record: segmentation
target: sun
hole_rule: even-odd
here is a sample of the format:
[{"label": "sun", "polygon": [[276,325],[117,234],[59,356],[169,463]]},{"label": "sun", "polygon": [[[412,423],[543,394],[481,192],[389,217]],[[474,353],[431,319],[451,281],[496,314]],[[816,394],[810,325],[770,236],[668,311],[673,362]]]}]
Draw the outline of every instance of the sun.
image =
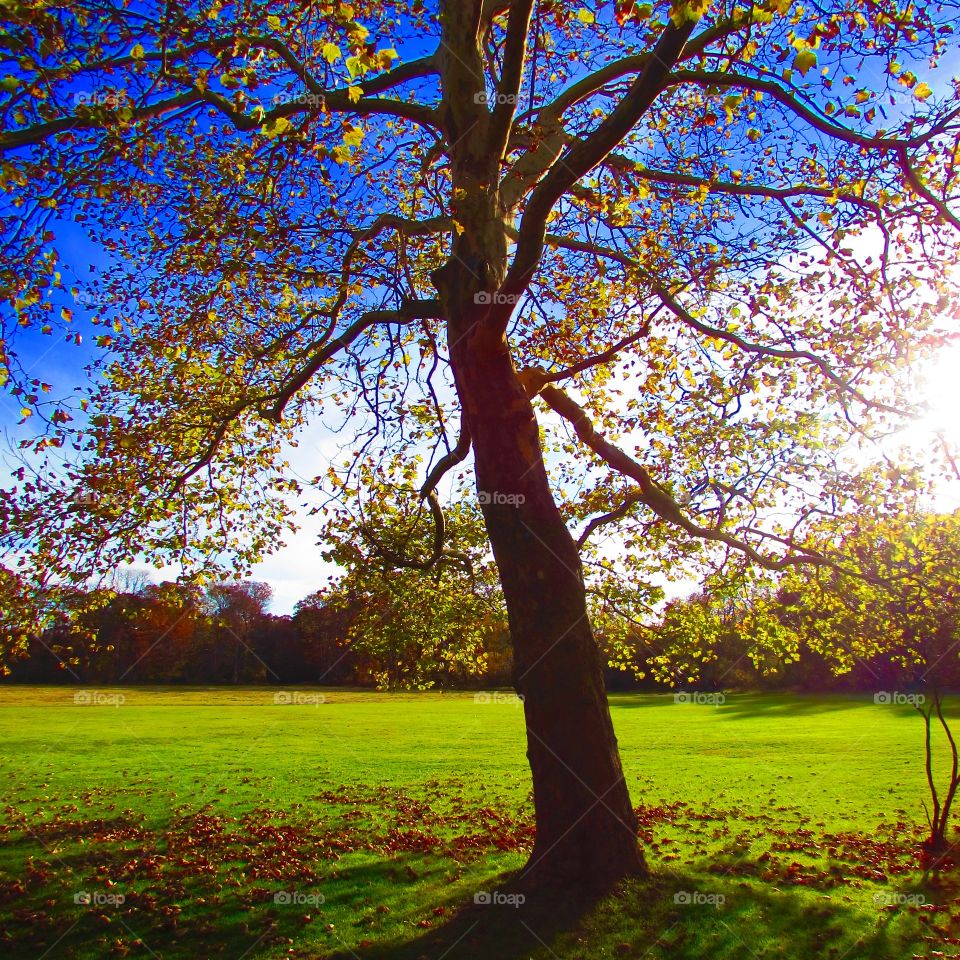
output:
[{"label": "sun", "polygon": [[918,405],[923,411],[906,431],[918,440],[924,437],[928,440],[940,435],[953,447],[960,447],[960,345],[943,348],[934,358],[921,366],[917,373],[917,381],[919,390]]},{"label": "sun", "polygon": [[909,450],[909,457],[930,468],[930,475],[934,482],[934,496],[936,509],[950,511],[960,508],[960,345],[944,347],[937,354],[915,368],[913,376],[916,385],[915,406],[921,411],[890,439],[894,447]]}]

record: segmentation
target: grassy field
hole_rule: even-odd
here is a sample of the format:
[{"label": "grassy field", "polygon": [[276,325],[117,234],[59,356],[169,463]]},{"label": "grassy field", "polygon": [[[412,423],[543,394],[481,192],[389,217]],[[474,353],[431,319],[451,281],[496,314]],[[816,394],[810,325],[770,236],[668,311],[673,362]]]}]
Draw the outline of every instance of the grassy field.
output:
[{"label": "grassy field", "polygon": [[907,706],[876,706],[870,698],[730,696],[721,707],[675,703],[671,696],[613,696],[614,721],[654,876],[599,902],[514,902],[509,875],[522,864],[533,837],[521,709],[511,698],[452,694],[404,695],[333,691],[111,689],[81,693],[69,688],[0,687],[0,954],[14,958],[134,957],[247,960],[282,957],[370,960],[485,958],[660,958],[890,960],[960,956],[960,889],[949,879],[923,883],[916,865],[925,797],[921,719]]}]

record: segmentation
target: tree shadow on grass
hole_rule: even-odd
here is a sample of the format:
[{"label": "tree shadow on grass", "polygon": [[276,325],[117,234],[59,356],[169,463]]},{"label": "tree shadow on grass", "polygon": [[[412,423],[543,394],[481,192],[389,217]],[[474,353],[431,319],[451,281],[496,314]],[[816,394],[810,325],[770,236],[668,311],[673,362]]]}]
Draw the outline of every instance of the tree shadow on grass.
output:
[{"label": "tree shadow on grass", "polygon": [[[506,874],[490,877],[489,859],[459,865],[445,857],[411,854],[385,858],[337,861],[313,886],[282,884],[304,894],[321,893],[319,906],[276,899],[277,883],[239,887],[221,884],[215,875],[168,878],[166,883],[144,882],[142,895],[129,892],[123,908],[92,909],[73,904],[67,878],[37,897],[21,920],[0,907],[0,949],[13,960],[116,956],[188,960],[207,958],[262,960],[284,956],[305,960],[582,960],[603,956],[640,960],[843,960],[892,960],[913,955],[919,942],[916,921],[844,902],[847,887],[778,889],[753,878],[658,869],[649,879],[630,881],[606,897],[531,895]],[[35,912],[47,896],[60,904],[44,920]],[[72,865],[87,876],[94,865],[81,853]],[[98,865],[111,874],[118,860],[100,855]],[[474,869],[481,868],[489,879],[476,883]]]},{"label": "tree shadow on grass", "polygon": [[512,900],[520,890],[509,882],[493,891],[483,891],[482,901],[466,904],[442,924],[409,939],[351,946],[329,955],[329,960],[540,960],[582,960],[601,956],[656,960],[806,960],[814,957],[829,960],[888,960],[911,955],[902,935],[890,931],[892,916],[878,912],[875,918],[837,902],[839,894],[831,902],[813,895],[729,881],[709,887],[710,880],[660,870],[648,879],[629,881],[613,893],[601,898],[529,894],[521,905]]},{"label": "tree shadow on grass", "polygon": [[[831,694],[695,693],[677,694],[687,698],[678,702],[672,694],[640,695],[610,695],[609,702],[612,710],[662,707],[699,709],[720,719],[734,719],[777,716],[807,716],[819,713],[839,712],[872,704],[872,694]],[[719,704],[704,698],[719,696],[724,698]]]},{"label": "tree shadow on grass", "polygon": [[[876,701],[873,693],[851,693],[817,694],[795,693],[770,695],[764,694],[728,694],[724,703],[716,707],[719,719],[748,719],[762,717],[808,716],[820,713],[838,712],[867,706],[905,717],[916,717],[916,708],[908,702],[890,703],[891,692],[887,691],[885,700]],[[944,712],[949,715],[960,716],[960,697],[944,698]]]},{"label": "tree shadow on grass", "polygon": [[761,694],[742,694],[728,695],[726,701],[717,708],[719,718],[725,720],[797,716],[799,717],[857,709],[873,704],[872,694],[806,694],[799,693],[773,696]]}]

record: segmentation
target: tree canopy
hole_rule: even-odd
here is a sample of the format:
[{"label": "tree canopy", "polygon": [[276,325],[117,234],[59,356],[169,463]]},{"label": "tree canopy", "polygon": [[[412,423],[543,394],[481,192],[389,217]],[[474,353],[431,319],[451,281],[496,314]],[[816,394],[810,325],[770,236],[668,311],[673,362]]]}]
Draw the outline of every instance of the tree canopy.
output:
[{"label": "tree canopy", "polygon": [[[337,494],[397,455],[418,467],[417,510],[432,530],[429,553],[392,557],[396,566],[438,567],[455,559],[441,502],[464,496],[467,457],[502,585],[524,705],[538,822],[535,874],[594,881],[640,868],[636,831],[605,700],[583,576],[617,606],[610,573],[644,578],[737,560],[775,569],[827,562],[812,538],[818,518],[859,509],[861,463],[848,455],[853,438],[892,427],[912,406],[908,371],[918,355],[950,341],[956,308],[960,119],[953,2],[672,0],[650,4],[540,0],[142,2],[116,8],[87,0],[11,0],[0,42],[2,53],[3,381],[39,429],[2,500],[2,544],[32,559],[42,578],[80,579],[136,557],[181,563],[187,573],[248,565],[281,539],[300,485],[287,469],[288,444],[320,416],[348,442],[323,481]],[[87,323],[97,327],[87,389],[63,404],[24,360],[24,347],[47,335],[81,339]],[[95,276],[77,287],[85,317],[65,305],[64,223],[104,251]],[[619,546],[595,544],[617,521]]]},{"label": "tree canopy", "polygon": [[[6,6],[4,104],[4,381],[46,428],[36,442],[59,468],[29,467],[4,505],[7,532],[31,540],[48,568],[68,572],[135,556],[252,560],[280,537],[293,480],[284,471],[283,443],[316,414],[362,416],[384,446],[432,448],[435,459],[456,448],[441,309],[432,277],[464,227],[455,147],[470,129],[495,144],[493,166],[512,266],[491,298],[528,388],[569,425],[551,441],[568,454],[585,445],[594,456],[556,462],[571,521],[623,513],[631,553],[641,539],[660,550],[664,532],[700,535],[780,563],[803,529],[761,520],[772,505],[820,506],[845,494],[827,434],[839,410],[858,421],[908,406],[883,377],[940,335],[952,265],[958,127],[955,82],[930,68],[952,50],[954,6],[836,3],[825,9],[780,1],[748,5],[536,4],[486,3],[475,19],[484,59],[459,64],[450,26],[424,3],[167,4],[108,9],[96,4],[19,3]],[[73,405],[47,404],[43,384],[30,379],[15,347],[25,327],[78,338],[87,321],[100,325],[89,393]],[[106,253],[97,278],[83,285],[84,318],[61,307],[58,288],[69,286],[57,249],[57,222],[76,220]]]}]

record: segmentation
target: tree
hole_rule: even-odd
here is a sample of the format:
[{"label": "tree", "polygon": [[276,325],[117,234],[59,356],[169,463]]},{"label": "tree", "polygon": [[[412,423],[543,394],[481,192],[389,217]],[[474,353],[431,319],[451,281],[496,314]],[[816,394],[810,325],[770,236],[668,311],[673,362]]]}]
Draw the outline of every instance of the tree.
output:
[{"label": "tree", "polygon": [[250,657],[252,633],[267,615],[267,607],[272,597],[272,588],[266,583],[255,581],[246,581],[241,583],[219,583],[211,585],[207,590],[205,599],[218,634],[212,640],[217,650],[224,645],[230,652],[227,678],[236,683],[246,674]]},{"label": "tree", "polygon": [[197,647],[209,629],[199,590],[188,585],[166,582],[159,584],[148,584],[138,595],[113,597],[102,609],[92,611],[85,619],[88,628],[93,629],[100,645],[112,653],[112,682],[164,683],[181,675],[186,666],[195,659]]},{"label": "tree", "polygon": [[[954,798],[960,784],[960,754],[942,707],[942,690],[957,685],[960,636],[960,512],[948,515],[913,513],[894,519],[858,518],[831,532],[834,537],[843,532],[843,552],[851,559],[847,569],[823,569],[813,576],[786,575],[765,603],[756,603],[744,626],[749,635],[762,620],[767,634],[778,633],[795,652],[802,643],[822,655],[838,673],[851,670],[857,662],[868,666],[878,657],[888,657],[901,668],[907,690],[881,692],[914,704],[925,722],[925,767],[931,803],[928,813],[930,832],[923,849],[926,867],[943,867],[952,849],[947,833]],[[950,766],[945,786],[937,787],[932,738],[934,722],[939,725],[950,751]]]},{"label": "tree", "polygon": [[[341,489],[344,502],[325,524],[323,539],[330,546],[323,556],[345,571],[335,584],[306,599],[301,606],[335,606],[351,614],[346,638],[352,650],[371,663],[374,682],[385,687],[429,688],[439,680],[461,680],[484,673],[488,665],[488,656],[506,627],[502,600],[479,509],[463,497],[454,502],[443,518],[445,537],[458,547],[429,562],[438,542],[422,523],[425,508],[415,489],[405,485],[411,479],[409,468],[400,479],[362,469],[356,485]],[[365,493],[375,489],[378,495],[365,502]]]},{"label": "tree", "polygon": [[[28,605],[24,596],[25,586],[17,574],[0,565],[0,643],[8,656],[23,656],[28,648],[29,636],[29,618],[25,616]],[[2,671],[9,674],[9,666],[4,662]]]},{"label": "tree", "polygon": [[69,585],[62,585],[57,589],[49,589],[0,565],[0,676],[11,675],[11,665],[40,657],[57,672],[71,671],[79,665],[82,654],[95,644],[95,636],[84,621],[92,611],[107,601],[104,592],[99,590],[85,591]]},{"label": "tree", "polygon": [[695,684],[699,689],[714,690],[738,686],[746,678],[748,684],[755,685],[758,678],[749,671],[751,664],[747,654],[747,646],[737,629],[736,605],[724,602],[721,593],[712,591],[669,603],[659,621],[641,636],[645,657],[642,666],[659,681],[681,689]]},{"label": "tree", "polygon": [[[297,605],[293,619],[293,625],[297,639],[294,650],[298,664],[302,664],[306,672],[298,674],[298,679],[330,685],[355,684],[365,677],[366,664],[360,661],[346,641],[348,630],[354,611],[339,604],[327,603],[324,595],[319,592],[302,599]],[[281,676],[285,664],[280,664]]]},{"label": "tree", "polygon": [[[588,613],[585,576],[610,563],[596,548],[596,532],[619,520],[623,565],[667,570],[739,557],[774,568],[823,560],[806,549],[810,517],[849,508],[847,476],[836,454],[847,434],[891,422],[908,403],[888,375],[943,339],[951,272],[956,269],[958,87],[936,69],[954,33],[955,7],[838,0],[808,6],[786,0],[576,4],[567,0],[356,0],[148,2],[130,10],[81,0],[25,0],[5,8],[3,182],[11,202],[4,220],[4,380],[39,430],[2,505],[6,545],[30,550],[43,577],[72,577],[140,557],[214,575],[218,564],[244,566],[277,544],[298,486],[285,467],[285,444],[317,416],[358,431],[352,457],[367,464],[398,453],[427,458],[420,493],[437,535],[429,555],[395,560],[435,566],[444,556],[442,478],[472,455],[477,492],[510,619],[516,687],[523,697],[538,831],[526,881],[599,886],[644,868]],[[54,217],[73,218],[110,257],[77,294],[101,327],[84,404],[49,404],[48,385],[29,375],[16,346],[23,329],[82,335],[63,299]]]}]

